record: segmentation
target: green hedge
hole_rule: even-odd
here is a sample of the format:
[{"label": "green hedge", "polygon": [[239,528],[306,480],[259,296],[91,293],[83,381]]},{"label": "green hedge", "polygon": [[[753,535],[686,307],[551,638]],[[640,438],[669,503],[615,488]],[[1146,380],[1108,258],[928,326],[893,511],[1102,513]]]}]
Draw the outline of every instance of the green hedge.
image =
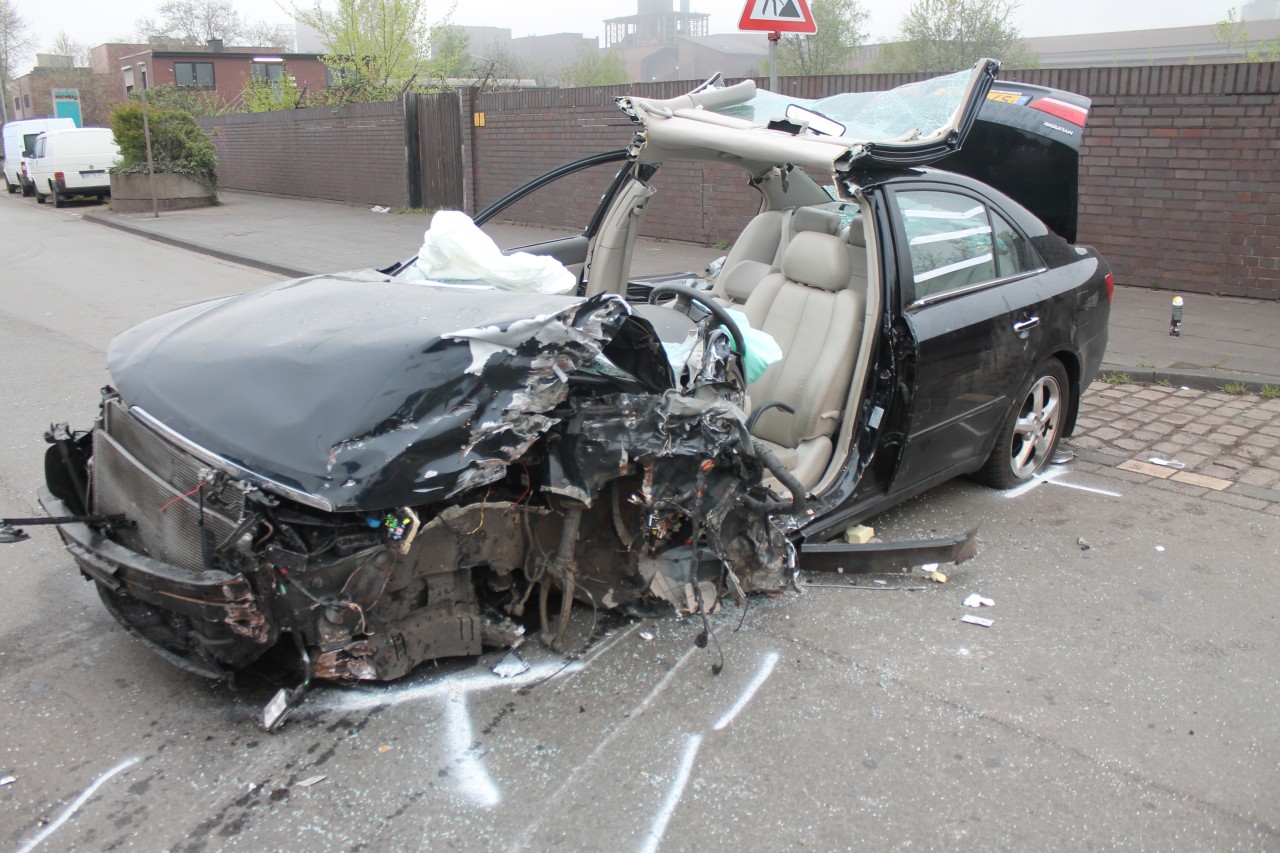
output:
[{"label": "green hedge", "polygon": [[[148,111],[154,167],[157,172],[174,172],[188,175],[216,188],[217,159],[214,144],[206,131],[198,125],[194,117],[185,111],[153,108]],[[111,117],[111,126],[117,143],[121,151],[121,164],[115,171],[122,173],[145,173],[147,161],[142,109],[139,104],[132,102],[116,106]]]}]

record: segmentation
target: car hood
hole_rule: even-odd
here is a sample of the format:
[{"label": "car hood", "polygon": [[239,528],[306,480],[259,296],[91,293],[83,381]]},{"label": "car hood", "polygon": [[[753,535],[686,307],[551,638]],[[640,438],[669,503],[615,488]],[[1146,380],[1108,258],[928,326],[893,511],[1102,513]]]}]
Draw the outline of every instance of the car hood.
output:
[{"label": "car hood", "polygon": [[652,390],[671,386],[670,368],[650,326],[617,297],[578,298],[403,283],[371,270],[290,281],[228,299],[192,306],[149,320],[116,337],[107,358],[115,387],[134,412],[179,442],[226,463],[222,466],[322,509],[371,509],[426,503],[494,479],[556,420],[545,414],[566,397],[568,375],[591,364],[603,352],[636,385]]}]

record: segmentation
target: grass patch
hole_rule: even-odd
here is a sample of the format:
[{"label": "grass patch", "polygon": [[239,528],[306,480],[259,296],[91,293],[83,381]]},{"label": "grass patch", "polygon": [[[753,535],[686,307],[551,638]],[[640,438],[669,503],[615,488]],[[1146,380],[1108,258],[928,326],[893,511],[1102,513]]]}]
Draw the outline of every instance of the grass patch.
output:
[{"label": "grass patch", "polygon": [[402,215],[425,215],[434,213],[436,211],[428,209],[411,207],[400,207],[395,210],[395,213]]},{"label": "grass patch", "polygon": [[1136,362],[1136,367],[1141,368],[1146,368],[1151,369],[1155,368],[1155,364],[1147,362],[1141,361]]},{"label": "grass patch", "polygon": [[1276,399],[1280,398],[1280,385],[1264,385],[1260,392],[1261,396],[1266,399]]},{"label": "grass patch", "polygon": [[720,240],[714,243],[712,247],[717,250],[722,251],[728,249],[731,244],[727,241]]},{"label": "grass patch", "polygon": [[1223,393],[1234,395],[1242,394],[1247,391],[1247,386],[1240,382],[1233,381],[1225,384],[1221,389]]},{"label": "grass patch", "polygon": [[1100,379],[1103,383],[1114,385],[1127,384],[1131,382],[1132,378],[1129,374],[1121,372],[1112,372],[1101,375]]}]

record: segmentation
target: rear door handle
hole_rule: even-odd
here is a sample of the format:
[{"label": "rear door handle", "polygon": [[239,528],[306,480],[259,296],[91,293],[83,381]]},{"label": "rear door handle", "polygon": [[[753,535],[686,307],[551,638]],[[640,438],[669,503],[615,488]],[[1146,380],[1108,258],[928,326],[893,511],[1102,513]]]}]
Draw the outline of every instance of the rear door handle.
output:
[{"label": "rear door handle", "polygon": [[1020,333],[1026,331],[1039,325],[1041,319],[1037,316],[1032,317],[1022,321],[1015,322],[1012,327],[1014,331]]}]

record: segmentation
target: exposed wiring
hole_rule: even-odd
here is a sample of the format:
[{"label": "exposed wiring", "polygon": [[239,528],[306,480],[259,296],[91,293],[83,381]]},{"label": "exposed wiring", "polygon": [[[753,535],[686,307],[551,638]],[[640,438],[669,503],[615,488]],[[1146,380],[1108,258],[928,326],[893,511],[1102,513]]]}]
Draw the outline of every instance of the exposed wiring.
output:
[{"label": "exposed wiring", "polygon": [[203,481],[193,489],[186,493],[178,496],[165,503],[158,511],[162,513],[174,504],[199,492],[208,484]]}]

